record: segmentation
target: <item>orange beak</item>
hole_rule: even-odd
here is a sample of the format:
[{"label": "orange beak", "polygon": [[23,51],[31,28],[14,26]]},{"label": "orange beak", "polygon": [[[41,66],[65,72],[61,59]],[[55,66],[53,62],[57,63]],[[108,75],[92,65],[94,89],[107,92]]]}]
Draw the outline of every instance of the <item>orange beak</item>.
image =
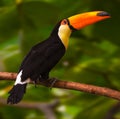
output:
[{"label": "orange beak", "polygon": [[74,27],[72,28],[78,30],[84,27],[94,23],[105,19],[110,18],[110,16],[107,12],[103,11],[91,11],[93,12],[88,12],[76,15],[73,16],[68,18],[69,22],[71,27]]}]

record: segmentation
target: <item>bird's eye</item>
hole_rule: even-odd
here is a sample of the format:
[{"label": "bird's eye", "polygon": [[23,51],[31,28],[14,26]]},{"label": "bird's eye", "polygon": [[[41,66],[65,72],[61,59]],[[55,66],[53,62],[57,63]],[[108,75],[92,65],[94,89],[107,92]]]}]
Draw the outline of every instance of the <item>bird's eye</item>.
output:
[{"label": "bird's eye", "polygon": [[65,19],[61,21],[61,25],[65,25],[68,24],[68,21]]}]

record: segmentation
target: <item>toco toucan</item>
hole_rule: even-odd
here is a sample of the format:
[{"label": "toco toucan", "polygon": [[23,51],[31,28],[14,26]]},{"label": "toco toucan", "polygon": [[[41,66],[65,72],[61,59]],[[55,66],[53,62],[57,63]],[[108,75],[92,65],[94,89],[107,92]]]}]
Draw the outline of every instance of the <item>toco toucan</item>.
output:
[{"label": "toco toucan", "polygon": [[31,49],[24,59],[19,69],[19,70],[15,83],[13,87],[9,92],[9,96],[6,103],[15,104],[19,102],[20,102],[23,97],[24,93],[25,93],[27,84],[31,81],[35,81],[34,82],[38,79],[46,80],[49,79],[49,73],[53,67],[57,64],[60,59],[62,58],[66,51],[68,46],[69,40],[70,34],[71,36],[72,31],[78,30],[86,26],[94,23],[101,20],[108,18],[110,18],[110,16],[107,12],[103,11],[91,11],[93,12],[88,12],[80,14],[75,15],[62,20],[57,24],[51,33],[49,37],[45,40],[32,47]]}]

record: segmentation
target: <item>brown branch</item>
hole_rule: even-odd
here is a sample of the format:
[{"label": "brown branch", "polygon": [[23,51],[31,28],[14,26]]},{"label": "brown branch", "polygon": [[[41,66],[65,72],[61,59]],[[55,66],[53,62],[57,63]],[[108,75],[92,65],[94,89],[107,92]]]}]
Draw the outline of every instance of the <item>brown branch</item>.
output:
[{"label": "brown branch", "polygon": [[52,102],[47,103],[49,102],[42,103],[44,102],[40,103],[41,102],[27,102],[23,101],[16,105],[7,105],[6,100],[2,98],[0,98],[0,104],[9,106],[14,107],[24,108],[31,109],[36,109],[43,112],[46,117],[46,119],[56,119],[56,117],[54,113],[55,106],[56,107],[59,103],[59,101],[57,100],[55,100]]},{"label": "brown branch", "polygon": [[[108,88],[102,87],[91,85],[74,82],[70,82],[66,81],[57,80],[52,87],[59,88],[74,90],[85,92],[93,94],[101,95],[104,96],[118,100],[120,100],[120,91],[115,90]],[[16,73],[2,72],[0,72],[0,80],[15,80],[17,75]],[[51,82],[48,81],[50,80],[47,80],[41,83],[38,84],[43,85],[48,87],[51,87]]]},{"label": "brown branch", "polygon": [[15,80],[17,75],[17,73],[13,73],[5,72],[0,72],[0,80]]}]

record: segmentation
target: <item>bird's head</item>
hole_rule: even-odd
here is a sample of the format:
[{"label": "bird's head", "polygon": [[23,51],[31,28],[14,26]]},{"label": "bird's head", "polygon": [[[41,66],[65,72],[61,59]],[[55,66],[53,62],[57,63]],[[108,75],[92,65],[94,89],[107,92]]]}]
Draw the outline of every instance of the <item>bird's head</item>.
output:
[{"label": "bird's head", "polygon": [[107,12],[103,11],[91,11],[93,12],[88,12],[80,14],[75,15],[70,17],[66,19],[63,19],[60,23],[60,25],[58,29],[58,35],[62,41],[65,46],[66,48],[68,44],[68,39],[72,31],[77,30],[79,30],[84,27],[94,23],[105,19],[110,18],[110,16]]}]

